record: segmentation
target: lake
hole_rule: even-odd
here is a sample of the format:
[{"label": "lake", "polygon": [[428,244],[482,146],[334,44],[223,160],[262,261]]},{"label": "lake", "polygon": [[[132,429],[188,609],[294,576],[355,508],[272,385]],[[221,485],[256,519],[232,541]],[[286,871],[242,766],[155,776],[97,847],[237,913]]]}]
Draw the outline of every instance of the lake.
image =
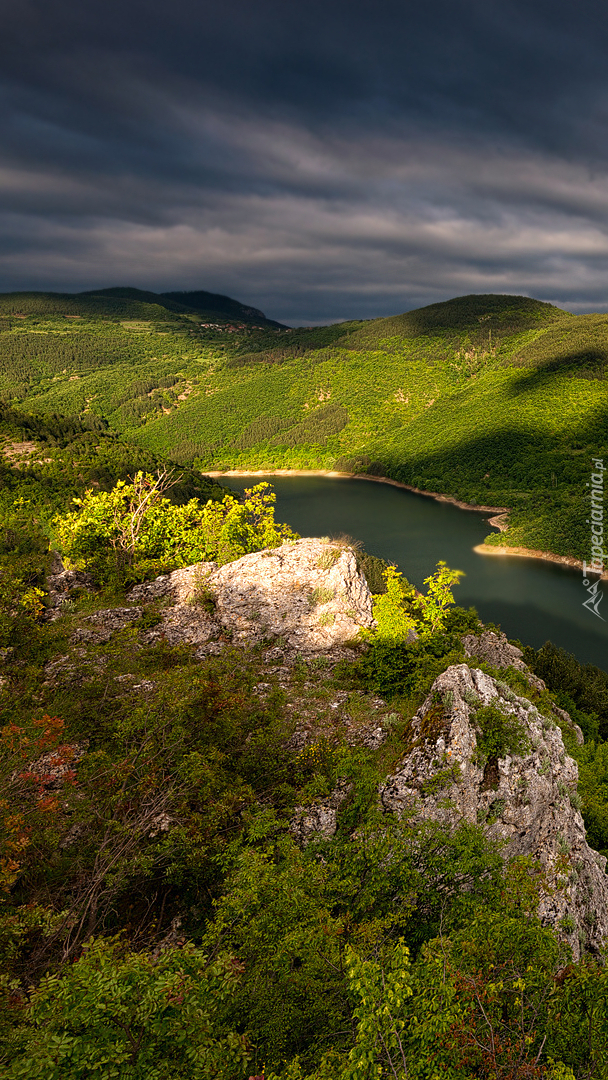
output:
[{"label": "lake", "polygon": [[[475,605],[482,620],[499,624],[507,636],[538,647],[548,639],[576,655],[577,659],[608,669],[608,624],[581,605],[587,597],[581,572],[544,561],[505,556],[483,556],[473,550],[491,530],[485,514],[465,510],[385,484],[355,479],[312,476],[268,476],[277,496],[276,520],[286,522],[303,536],[348,535],[361,541],[368,552],[397,564],[411,583],[424,590],[423,582],[441,558],[451,567],[467,573],[455,591],[456,602],[464,607]],[[239,493],[261,481],[256,477],[229,477],[221,481]]]}]

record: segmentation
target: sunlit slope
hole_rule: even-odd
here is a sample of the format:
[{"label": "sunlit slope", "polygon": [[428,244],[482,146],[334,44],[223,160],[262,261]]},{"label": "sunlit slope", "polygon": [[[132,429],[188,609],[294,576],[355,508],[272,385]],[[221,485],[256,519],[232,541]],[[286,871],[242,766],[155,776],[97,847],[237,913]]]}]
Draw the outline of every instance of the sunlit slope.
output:
[{"label": "sunlit slope", "polygon": [[[387,446],[386,435],[401,430],[430,405],[493,370],[502,370],[502,360],[535,340],[545,327],[564,317],[557,309],[521,298],[469,297],[403,315],[346,328],[332,344],[305,349],[300,341],[294,349],[284,337],[280,350],[237,356],[223,364],[212,365],[201,375],[196,392],[179,412],[146,425],[145,438],[179,452],[185,438],[199,453],[224,468],[259,458],[272,465],[283,464],[297,454],[315,464],[343,454]],[[314,439],[316,416],[322,429],[331,410],[336,411],[335,431]],[[244,430],[253,423],[263,437],[255,439],[255,430]],[[464,326],[445,326],[448,318]]]},{"label": "sunlit slope", "polygon": [[608,317],[593,315],[576,317],[530,301],[530,309],[505,311],[460,327],[429,324],[429,312],[381,321],[392,333],[383,338],[378,321],[365,326],[327,348],[277,364],[251,362],[239,368],[222,367],[206,373],[193,396],[171,415],[150,421],[134,435],[151,448],[186,460],[194,455],[205,468],[340,468],[385,474],[422,488],[454,494],[469,501],[513,508],[508,541],[586,558],[588,542],[584,496],[592,455],[608,454],[608,396],[604,374],[608,355]]},{"label": "sunlit slope", "polygon": [[[79,320],[56,316],[0,319],[8,327],[0,336],[0,357],[17,398],[45,413],[97,414],[123,435],[165,458],[210,469],[334,468],[387,475],[422,488],[454,494],[466,500],[513,508],[507,541],[586,558],[588,542],[584,496],[592,456],[608,455],[608,400],[605,375],[608,362],[608,315],[573,316],[548,304],[522,297],[486,295],[464,297],[390,318],[311,329],[286,330],[203,326],[200,316],[161,309],[161,316],[142,310],[140,318],[84,316]],[[108,296],[112,302],[131,302],[127,296]],[[147,293],[132,303],[147,304]]]}]

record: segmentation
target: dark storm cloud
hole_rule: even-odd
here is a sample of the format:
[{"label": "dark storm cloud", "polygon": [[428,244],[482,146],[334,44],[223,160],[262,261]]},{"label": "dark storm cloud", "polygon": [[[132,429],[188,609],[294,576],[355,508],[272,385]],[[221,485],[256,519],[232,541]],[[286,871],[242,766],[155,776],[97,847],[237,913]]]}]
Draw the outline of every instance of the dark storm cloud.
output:
[{"label": "dark storm cloud", "polygon": [[309,1],[305,6],[271,0],[157,4],[127,0],[85,4],[28,0],[5,7],[0,51],[2,97],[0,288],[84,288],[122,282],[152,288],[206,288],[235,295],[288,322],[317,321],[388,313],[470,291],[523,292],[579,309],[608,308],[608,74],[608,16],[601,2],[431,0],[427,3]]}]

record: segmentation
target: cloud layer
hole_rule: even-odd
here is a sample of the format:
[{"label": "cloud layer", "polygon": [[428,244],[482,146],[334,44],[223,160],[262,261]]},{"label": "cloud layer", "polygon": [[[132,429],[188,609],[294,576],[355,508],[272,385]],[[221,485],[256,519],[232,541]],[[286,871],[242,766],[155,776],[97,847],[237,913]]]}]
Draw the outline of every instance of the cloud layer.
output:
[{"label": "cloud layer", "polygon": [[423,7],[397,0],[330,0],[290,6],[273,0],[145,4],[137,0],[82,3],[32,1],[6,7],[0,54],[3,108],[0,171],[0,289],[80,289],[124,283],[152,289],[203,288],[227,293],[291,324],[388,314],[466,292],[514,292],[537,296],[575,310],[608,310],[608,80],[605,63],[608,23],[602,3],[431,0]]}]

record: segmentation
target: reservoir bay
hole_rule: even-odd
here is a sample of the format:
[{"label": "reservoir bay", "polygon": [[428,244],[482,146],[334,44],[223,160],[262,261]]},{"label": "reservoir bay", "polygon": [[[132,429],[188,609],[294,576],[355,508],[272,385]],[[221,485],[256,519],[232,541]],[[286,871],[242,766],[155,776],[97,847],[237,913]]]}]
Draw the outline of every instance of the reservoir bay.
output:
[{"label": "reservoir bay", "polygon": [[[451,567],[467,573],[455,591],[456,602],[464,608],[474,604],[482,620],[497,623],[508,636],[539,648],[548,639],[575,655],[580,661],[608,669],[608,624],[581,605],[587,597],[581,571],[542,561],[518,557],[480,555],[473,550],[492,529],[486,519],[492,515],[469,511],[385,484],[357,479],[319,476],[267,476],[277,495],[276,520],[286,522],[303,536],[347,535],[362,542],[368,552],[395,563],[413,585],[425,590],[424,582],[441,558]],[[265,478],[231,476],[221,482],[239,493]]]}]

